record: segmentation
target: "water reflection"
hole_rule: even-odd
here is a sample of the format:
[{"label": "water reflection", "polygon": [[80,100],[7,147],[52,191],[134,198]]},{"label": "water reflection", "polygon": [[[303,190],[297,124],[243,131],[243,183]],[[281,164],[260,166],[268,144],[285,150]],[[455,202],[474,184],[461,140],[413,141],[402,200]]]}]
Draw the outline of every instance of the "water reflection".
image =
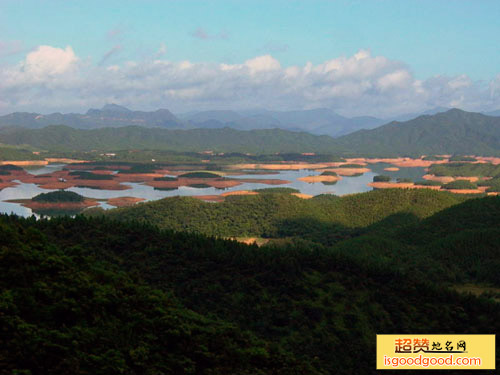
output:
[{"label": "water reflection", "polygon": [[46,174],[61,170],[64,168],[66,164],[50,164],[42,167],[36,166],[26,166],[24,169],[30,173],[34,175],[37,175]]},{"label": "water reflection", "polygon": [[[373,170],[359,176],[343,176],[341,180],[334,184],[310,183],[298,180],[298,178],[313,175],[319,175],[322,171],[306,170],[296,170],[276,171],[266,174],[247,174],[227,177],[234,179],[277,179],[290,181],[290,183],[281,185],[271,185],[254,182],[245,182],[238,186],[222,189],[211,187],[202,187],[184,186],[169,190],[162,190],[140,183],[127,182],[123,184],[131,188],[126,190],[105,190],[77,187],[66,189],[87,197],[103,200],[128,196],[142,198],[147,201],[162,199],[166,197],[181,196],[217,195],[221,193],[242,190],[250,190],[274,187],[289,187],[294,188],[305,194],[311,195],[328,194],[343,195],[364,192],[372,190],[367,184],[372,181],[374,176],[378,174],[386,174],[394,178],[411,178],[415,180],[420,179],[425,172],[424,168],[402,168],[396,172],[383,171],[389,164],[379,163],[368,166]],[[32,215],[32,210],[15,203],[5,202],[6,200],[21,199],[29,199],[43,192],[55,191],[54,190],[42,189],[33,184],[20,183],[18,186],[6,188],[0,191],[0,212],[7,213],[14,213],[21,216],[28,216]],[[65,165],[51,165],[30,169],[29,173],[36,174],[50,173],[62,169]],[[114,207],[104,202],[99,202],[99,206],[106,209]]]}]

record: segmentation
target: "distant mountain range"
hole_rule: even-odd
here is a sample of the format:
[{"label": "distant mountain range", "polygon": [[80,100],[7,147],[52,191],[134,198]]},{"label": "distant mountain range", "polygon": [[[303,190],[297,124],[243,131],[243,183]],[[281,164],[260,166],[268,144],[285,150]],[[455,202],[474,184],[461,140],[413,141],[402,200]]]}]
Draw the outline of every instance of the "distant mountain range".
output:
[{"label": "distant mountain range", "polygon": [[137,111],[133,111],[121,106],[114,104],[107,104],[101,109],[89,109],[86,114],[80,114],[72,113],[68,114],[56,113],[45,115],[36,113],[18,112],[10,114],[4,116],[0,116],[0,127],[11,126],[35,129],[53,125],[66,125],[74,128],[87,129],[110,127],[137,126],[152,127],[175,128],[182,128],[186,125],[170,112],[166,109],[161,109],[151,112]]},{"label": "distant mountain range", "polygon": [[491,116],[500,117],[500,108],[499,110],[487,112],[482,113],[489,116]]},{"label": "distant mountain range", "polygon": [[269,128],[277,128],[294,131],[304,131],[318,135],[329,135],[334,137],[349,133],[361,129],[369,129],[382,125],[388,121],[369,116],[349,118],[339,115],[330,109],[320,108],[320,109],[288,111],[271,111],[265,110],[243,111],[214,111],[198,112],[180,115],[179,117],[189,122],[196,127],[205,128],[218,128],[229,127],[240,130],[245,130]]},{"label": "distant mountain range", "polygon": [[[310,152],[360,156],[380,156],[438,154],[446,153],[457,154],[500,155],[500,118],[454,109],[432,115],[425,115],[406,122],[395,121],[372,130],[362,130],[337,138],[280,129],[259,129],[246,131],[229,128],[175,129],[147,128],[138,126],[114,128],[90,129],[76,129],[65,126],[51,126],[40,129],[31,129],[8,127],[0,130],[0,143],[14,145],[29,145],[39,149],[63,151],[146,149],[185,151],[195,151],[212,150],[222,152],[272,153],[277,152]],[[225,113],[229,118],[232,113]]]},{"label": "distant mountain range", "polygon": [[[100,109],[90,109],[84,114],[72,113],[68,114],[56,113],[45,115],[37,113],[17,112],[0,117],[0,127],[22,127],[32,129],[36,129],[51,125],[63,125],[80,129],[94,129],[108,127],[139,126],[172,129],[191,129],[200,128],[205,129],[224,128],[228,127],[238,130],[271,129],[276,128],[293,131],[304,131],[311,134],[338,137],[363,129],[372,129],[392,121],[406,121],[422,115],[431,115],[449,110],[449,108],[437,107],[420,114],[407,114],[388,119],[382,119],[370,116],[348,117],[341,116],[330,109],[324,108],[307,110],[285,111],[256,110],[238,111],[221,110],[194,112],[176,115],[166,109],[160,109],[152,112],[130,110],[125,107],[114,104],[108,104]],[[487,113],[492,116],[500,116],[500,111]]]}]

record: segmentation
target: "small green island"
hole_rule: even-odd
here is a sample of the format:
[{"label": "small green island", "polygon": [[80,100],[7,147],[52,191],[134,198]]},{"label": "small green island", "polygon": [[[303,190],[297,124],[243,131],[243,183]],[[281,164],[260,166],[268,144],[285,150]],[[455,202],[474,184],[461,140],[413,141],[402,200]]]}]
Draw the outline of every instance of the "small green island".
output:
[{"label": "small green island", "polygon": [[86,199],[82,195],[69,191],[62,190],[46,193],[42,193],[30,199],[35,202],[53,203],[64,202],[82,202]]},{"label": "small green island", "polygon": [[74,192],[61,190],[51,192],[39,194],[30,199],[12,200],[13,203],[19,203],[23,206],[31,209],[33,213],[42,216],[72,216],[82,212],[86,208],[99,205],[96,199],[87,198]]}]

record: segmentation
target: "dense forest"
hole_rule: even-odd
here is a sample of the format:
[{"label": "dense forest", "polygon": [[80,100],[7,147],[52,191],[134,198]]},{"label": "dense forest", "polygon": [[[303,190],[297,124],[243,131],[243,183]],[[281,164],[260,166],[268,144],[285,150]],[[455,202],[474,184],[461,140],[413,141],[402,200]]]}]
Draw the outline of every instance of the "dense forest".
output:
[{"label": "dense forest", "polygon": [[158,226],[163,229],[183,230],[212,235],[228,237],[251,236],[277,238],[292,237],[308,238],[316,242],[329,243],[334,240],[348,236],[358,228],[372,224],[396,213],[409,213],[421,218],[429,216],[438,211],[468,199],[467,196],[429,190],[385,189],[340,197],[333,195],[320,195],[310,199],[302,199],[289,194],[292,190],[280,188],[266,190],[268,194],[227,197],[224,202],[216,204],[204,202],[190,197],[175,197],[139,204],[132,207],[109,210],[92,209],[87,212],[88,215],[105,215],[116,220],[138,220]]},{"label": "dense forest", "polygon": [[[391,264],[401,271],[425,275],[429,279],[462,283],[478,279],[500,285],[497,237],[500,233],[495,219],[500,213],[500,197],[479,198],[475,195],[461,195],[432,190],[386,189],[341,197],[322,195],[306,200],[290,195],[291,190],[269,189],[267,194],[228,197],[225,202],[213,204],[186,197],[168,198],[131,207],[111,210],[104,212],[100,209],[90,209],[87,215],[96,216],[104,214],[110,218],[123,221],[140,221],[157,226],[163,229],[180,230],[224,237],[252,236],[269,238],[275,244],[300,242],[315,245],[329,246],[350,257],[363,256],[363,262],[374,262],[378,264]],[[443,240],[443,236],[428,238],[430,245],[426,248],[425,243],[408,241],[430,217],[443,217],[441,224],[434,218],[435,228],[455,225],[448,240]],[[449,253],[454,251],[474,256],[474,263],[459,266]],[[435,265],[432,249],[448,244],[445,251],[446,269],[442,263]],[[450,215],[454,210],[469,215]],[[465,235],[456,235],[460,232],[473,231]],[[472,241],[463,241],[463,236],[468,236]],[[483,218],[478,214],[484,209]],[[479,223],[486,224],[483,229]],[[354,254],[351,249],[358,249]]]},{"label": "dense forest", "polygon": [[457,180],[450,182],[443,185],[442,186],[443,189],[449,189],[447,190],[454,189],[477,189],[477,185],[474,183],[467,180]]},{"label": "dense forest", "polygon": [[[360,130],[337,139],[338,147],[347,148],[368,154],[388,155],[439,154],[447,153],[454,154],[481,155],[500,155],[500,118],[455,109],[433,115],[426,115],[404,122],[395,121],[372,130]],[[464,160],[464,157],[458,157],[453,160]]]},{"label": "dense forest", "polygon": [[38,149],[63,152],[99,150],[105,150],[109,151],[139,149],[199,152],[205,150],[210,150],[222,152],[240,152],[263,153],[286,152],[335,152],[335,140],[327,136],[317,136],[302,132],[295,132],[278,129],[270,129],[242,131],[229,128],[217,129],[204,129],[180,130],[153,128],[145,128],[137,126],[85,130],[60,125],[50,126],[40,129],[9,129],[0,131],[0,142],[12,145],[23,145],[27,144]]},{"label": "dense forest", "polygon": [[[38,220],[4,216],[0,218],[2,245],[0,249],[0,326],[0,373],[107,374],[374,374],[375,333],[496,333],[500,327],[500,305],[493,295],[476,296],[460,293],[446,286],[467,282],[500,285],[498,278],[498,252],[500,197],[467,200],[433,214],[438,208],[421,207],[413,213],[388,213],[383,220],[375,220],[370,215],[357,225],[359,232],[328,246],[298,239],[292,243],[259,247],[202,235],[159,230],[145,223],[112,221],[106,218],[58,218]],[[409,201],[424,199],[413,195]],[[381,198],[368,195],[365,199]]]}]

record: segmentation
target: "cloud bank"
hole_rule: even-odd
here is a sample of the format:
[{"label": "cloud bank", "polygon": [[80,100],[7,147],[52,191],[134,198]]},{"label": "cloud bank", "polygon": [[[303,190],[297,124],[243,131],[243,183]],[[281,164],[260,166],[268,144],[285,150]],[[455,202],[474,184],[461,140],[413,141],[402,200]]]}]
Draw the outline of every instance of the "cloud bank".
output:
[{"label": "cloud bank", "polygon": [[106,60],[95,63],[78,57],[71,47],[60,48],[49,46],[39,46],[16,65],[0,66],[0,112],[31,111],[46,113],[53,111],[81,111],[90,107],[99,107],[106,103],[113,102],[139,109],[151,110],[162,107],[177,112],[193,110],[266,108],[282,110],[327,107],[346,115],[371,115],[386,117],[403,113],[415,112],[438,106],[457,107],[474,111],[500,109],[500,74],[486,82],[475,82],[465,75],[455,76],[436,76],[423,80],[415,79],[408,64],[381,56],[373,56],[369,50],[361,50],[352,56],[335,58],[316,65],[309,62],[302,66],[283,67],[278,60],[270,55],[257,56],[240,64],[197,63],[188,61],[174,62],[163,58],[166,48],[161,45],[158,57],[140,61],[129,61],[119,65],[106,65]]}]

